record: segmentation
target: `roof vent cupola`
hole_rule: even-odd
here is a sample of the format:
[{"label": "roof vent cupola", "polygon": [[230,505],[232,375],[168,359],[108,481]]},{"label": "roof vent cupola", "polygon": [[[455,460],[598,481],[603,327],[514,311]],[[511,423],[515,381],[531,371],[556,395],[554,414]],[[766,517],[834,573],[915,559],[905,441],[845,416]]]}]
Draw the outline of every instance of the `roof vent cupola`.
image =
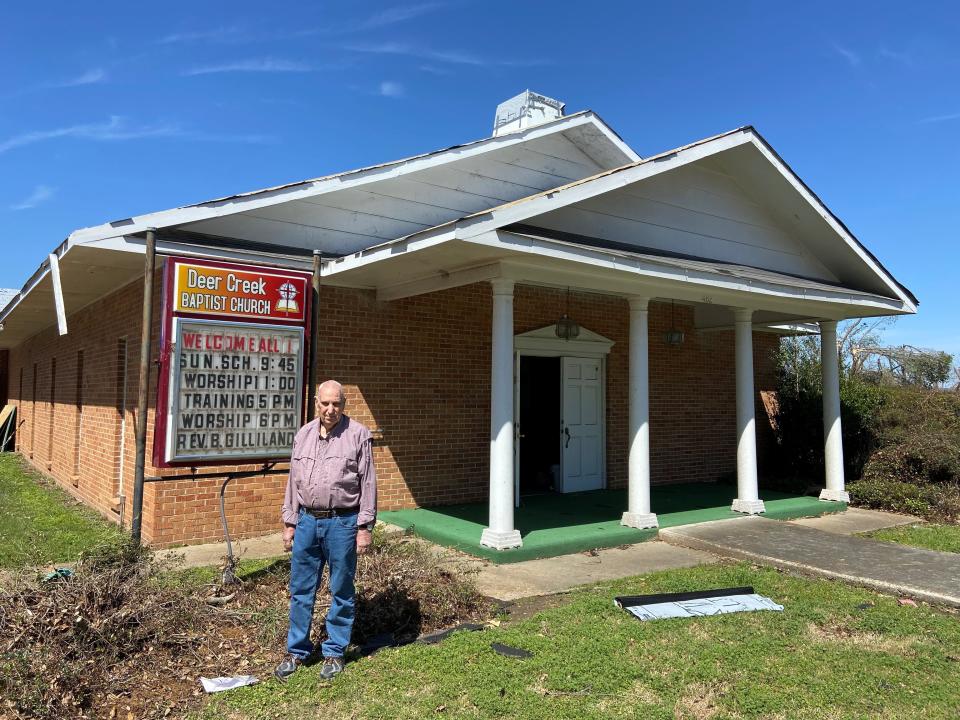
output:
[{"label": "roof vent cupola", "polygon": [[518,131],[563,117],[565,103],[528,90],[497,105],[493,133],[493,137]]}]

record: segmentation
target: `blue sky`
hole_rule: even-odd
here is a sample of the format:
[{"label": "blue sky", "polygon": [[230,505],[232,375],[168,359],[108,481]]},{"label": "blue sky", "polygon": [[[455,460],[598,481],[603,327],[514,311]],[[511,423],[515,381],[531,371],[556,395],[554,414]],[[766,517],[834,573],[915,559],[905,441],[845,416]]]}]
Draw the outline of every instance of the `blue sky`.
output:
[{"label": "blue sky", "polygon": [[919,316],[901,319],[885,334],[886,341],[948,350],[960,358],[960,327],[954,312],[960,257],[957,247],[960,210],[960,9],[955,3],[790,3],[710,3],[416,2],[404,3],[343,2],[91,3],[8,4],[0,20],[0,248],[0,287],[20,287],[52,248],[79,227],[403,157],[488,136],[496,104],[528,87],[566,102],[568,112],[592,108],[643,156],[745,124],[753,124],[843,221],[921,301]]}]

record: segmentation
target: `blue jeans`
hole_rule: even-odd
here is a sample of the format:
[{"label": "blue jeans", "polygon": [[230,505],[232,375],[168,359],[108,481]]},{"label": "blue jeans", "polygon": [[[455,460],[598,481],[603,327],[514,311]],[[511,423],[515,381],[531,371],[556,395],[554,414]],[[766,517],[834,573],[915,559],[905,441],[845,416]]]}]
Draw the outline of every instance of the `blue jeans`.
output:
[{"label": "blue jeans", "polygon": [[304,659],[312,654],[314,647],[310,640],[310,634],[317,588],[325,565],[329,566],[329,583],[332,602],[326,618],[327,639],[322,645],[323,657],[342,657],[350,640],[355,611],[355,592],[357,513],[320,520],[301,510],[294,537],[291,562],[290,593],[290,622],[287,645],[289,653]]}]

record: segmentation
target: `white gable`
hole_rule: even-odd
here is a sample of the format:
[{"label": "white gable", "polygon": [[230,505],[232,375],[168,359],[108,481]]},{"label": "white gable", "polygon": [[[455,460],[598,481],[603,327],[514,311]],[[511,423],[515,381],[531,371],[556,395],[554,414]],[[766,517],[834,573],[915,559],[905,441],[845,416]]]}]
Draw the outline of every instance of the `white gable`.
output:
[{"label": "white gable", "polygon": [[835,282],[839,279],[806,248],[801,239],[785,232],[765,207],[756,201],[726,172],[697,163],[679,168],[539,216],[528,221],[535,226],[607,240],[642,249],[687,255]]}]

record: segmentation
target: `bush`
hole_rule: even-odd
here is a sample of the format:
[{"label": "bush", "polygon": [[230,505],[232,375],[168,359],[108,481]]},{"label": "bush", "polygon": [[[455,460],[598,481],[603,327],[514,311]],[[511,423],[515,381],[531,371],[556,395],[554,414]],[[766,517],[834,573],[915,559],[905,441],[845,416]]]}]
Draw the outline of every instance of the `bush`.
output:
[{"label": "bush", "polygon": [[871,456],[864,470],[864,478],[894,479],[923,484],[947,484],[960,482],[960,398],[957,394],[913,388],[888,388],[890,401],[886,403],[879,421],[880,435],[880,449]]},{"label": "bush", "polygon": [[[960,394],[918,387],[884,386],[869,382],[862,377],[841,374],[840,392],[845,475],[854,502],[868,507],[908,513],[950,522],[960,520]],[[820,364],[813,353],[793,354],[785,346],[778,355],[777,436],[780,450],[781,474],[795,477],[795,489],[799,489],[812,479],[822,477],[824,464]]]},{"label": "bush", "polygon": [[847,485],[852,502],[858,506],[922,516],[928,515],[931,508],[931,497],[930,488],[893,479],[877,478],[865,478]]},{"label": "bush", "polygon": [[[823,477],[824,463],[823,404],[819,373],[807,372],[799,378],[781,371],[778,380],[777,438],[780,452],[781,473],[806,479]],[[854,378],[842,377],[840,385],[841,417],[845,473],[848,479],[859,478],[878,443],[879,417],[888,397],[886,389]]]}]

